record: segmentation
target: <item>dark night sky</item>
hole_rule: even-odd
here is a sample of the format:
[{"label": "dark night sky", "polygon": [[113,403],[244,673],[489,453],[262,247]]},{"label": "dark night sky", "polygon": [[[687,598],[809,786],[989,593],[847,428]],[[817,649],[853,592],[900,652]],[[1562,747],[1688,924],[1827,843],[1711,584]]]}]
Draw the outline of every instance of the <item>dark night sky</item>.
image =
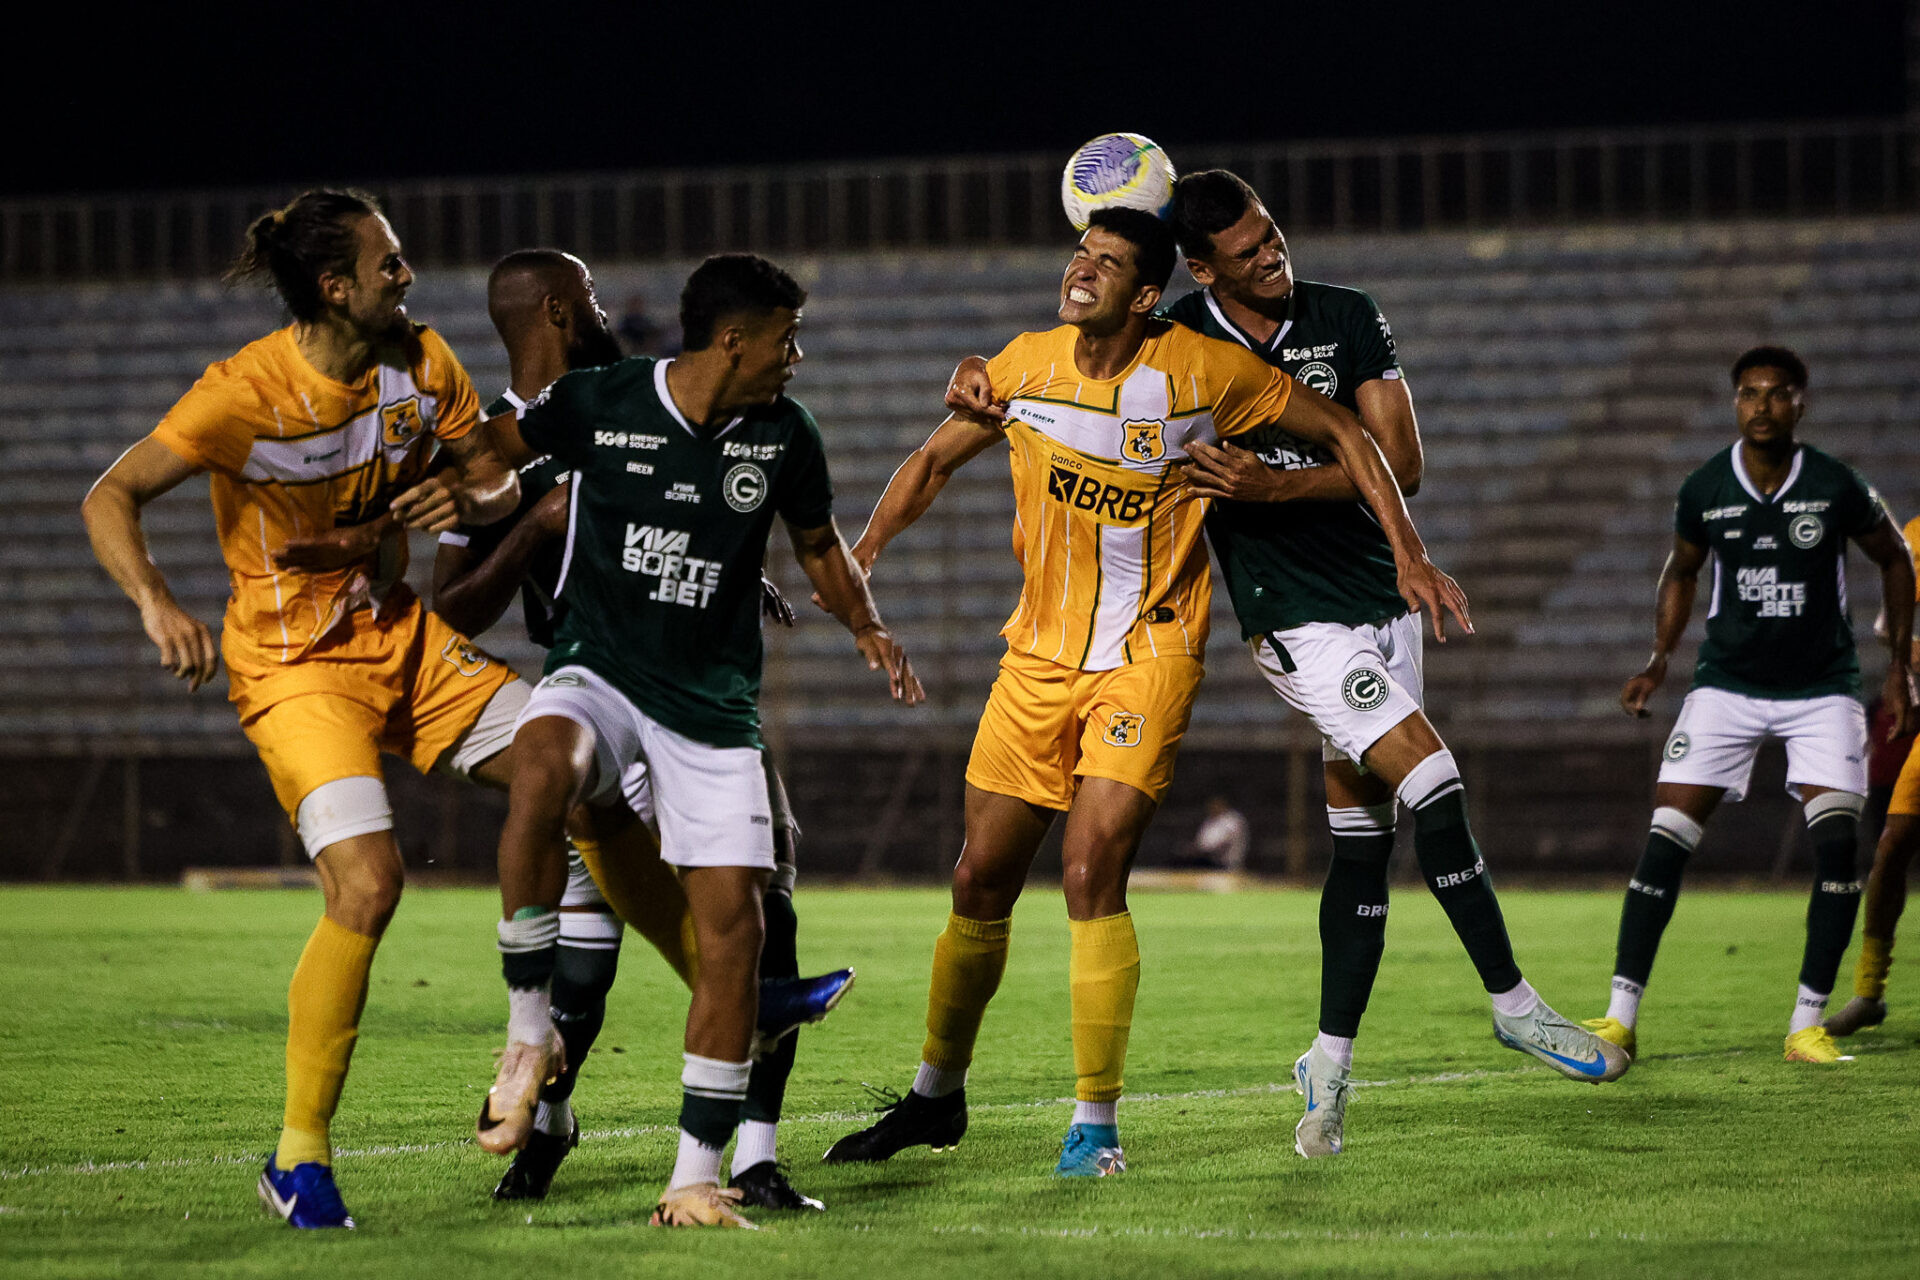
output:
[{"label": "dark night sky", "polygon": [[[1269,0],[1265,5],[1025,4],[1006,22],[995,4],[853,6],[797,3],[773,12],[718,5],[453,4],[256,2],[245,6],[177,5],[138,20],[89,13],[80,24],[16,37],[4,94],[8,135],[0,191],[23,193],[1001,151],[1067,150],[1089,136],[1121,128],[1146,132],[1165,144],[1649,123],[1890,115],[1905,107],[1903,9],[1898,0],[1766,0],[1568,5]],[[47,52],[102,44],[85,60]]]}]

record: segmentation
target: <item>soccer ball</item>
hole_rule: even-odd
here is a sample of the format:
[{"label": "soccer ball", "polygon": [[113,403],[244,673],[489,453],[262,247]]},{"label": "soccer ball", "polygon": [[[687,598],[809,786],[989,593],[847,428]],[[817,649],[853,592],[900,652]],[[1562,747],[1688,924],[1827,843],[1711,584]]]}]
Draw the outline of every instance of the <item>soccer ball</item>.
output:
[{"label": "soccer ball", "polygon": [[1106,207],[1127,207],[1141,209],[1164,218],[1171,205],[1176,173],[1165,152],[1148,137],[1131,133],[1117,133],[1100,136],[1081,146],[1071,157],[1062,173],[1061,192],[1064,211],[1075,229],[1085,231],[1093,214]]}]

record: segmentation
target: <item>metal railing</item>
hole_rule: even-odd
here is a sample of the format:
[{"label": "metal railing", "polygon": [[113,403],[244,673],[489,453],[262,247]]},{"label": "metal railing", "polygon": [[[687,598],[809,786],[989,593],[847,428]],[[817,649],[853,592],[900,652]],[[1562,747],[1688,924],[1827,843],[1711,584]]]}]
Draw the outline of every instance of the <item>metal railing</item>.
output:
[{"label": "metal railing", "polygon": [[[1796,123],[1331,141],[1175,148],[1176,158],[1186,168],[1229,166],[1251,182],[1289,229],[1385,232],[1531,226],[1582,221],[1621,222],[1906,212],[1920,207],[1920,126],[1901,118]],[[1060,155],[1025,154],[777,166],[366,183],[384,198],[412,258],[424,265],[483,264],[518,246],[554,243],[601,260],[680,259],[741,246],[777,253],[1051,244],[1067,233],[1057,198]],[[232,258],[252,217],[287,200],[290,187],[47,197],[0,201],[0,282],[209,276]]]}]

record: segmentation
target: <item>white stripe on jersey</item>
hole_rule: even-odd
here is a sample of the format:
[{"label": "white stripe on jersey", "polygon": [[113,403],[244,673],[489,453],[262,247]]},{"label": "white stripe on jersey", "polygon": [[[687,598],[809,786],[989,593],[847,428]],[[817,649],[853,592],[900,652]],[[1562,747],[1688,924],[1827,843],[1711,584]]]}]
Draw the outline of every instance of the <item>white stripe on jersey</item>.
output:
[{"label": "white stripe on jersey", "polygon": [[1123,645],[1140,618],[1140,603],[1144,596],[1144,576],[1147,570],[1144,554],[1146,527],[1101,526],[1099,530],[1100,564],[1100,588],[1086,660],[1080,664],[1088,669],[1106,669],[1126,663]]}]

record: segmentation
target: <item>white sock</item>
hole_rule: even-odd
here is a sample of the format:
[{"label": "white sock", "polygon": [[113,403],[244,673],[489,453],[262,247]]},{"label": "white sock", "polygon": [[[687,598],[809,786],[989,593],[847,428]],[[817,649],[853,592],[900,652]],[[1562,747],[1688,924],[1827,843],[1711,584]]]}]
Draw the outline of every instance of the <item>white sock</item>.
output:
[{"label": "white sock", "polygon": [[669,1190],[690,1185],[704,1183],[718,1184],[722,1155],[719,1149],[705,1145],[692,1135],[682,1130],[680,1135],[678,1152],[674,1169],[669,1182]]},{"label": "white sock", "polygon": [[544,1100],[537,1103],[534,1119],[534,1127],[544,1134],[564,1138],[570,1134],[573,1122],[570,1100],[550,1102]]},{"label": "white sock", "polygon": [[965,1087],[967,1070],[953,1071],[937,1068],[923,1061],[918,1068],[911,1090],[925,1097],[932,1098],[944,1097]]},{"label": "white sock", "polygon": [[731,1167],[732,1174],[736,1176],[758,1164],[776,1161],[777,1124],[763,1121],[744,1120],[738,1125]]},{"label": "white sock", "polygon": [[1628,1028],[1636,1027],[1637,1012],[1645,987],[1616,974],[1612,980],[1612,989],[1606,1016],[1615,1019]]},{"label": "white sock", "polygon": [[550,988],[543,986],[534,989],[508,988],[509,1006],[508,1041],[536,1045],[547,1045],[552,1033]]},{"label": "white sock", "polygon": [[1072,1122],[1074,1124],[1102,1125],[1117,1128],[1117,1101],[1105,1102],[1092,1102],[1076,1099]]},{"label": "white sock", "polygon": [[1789,1030],[1789,1035],[1819,1024],[1823,1019],[1829,993],[1816,992],[1800,984]]},{"label": "white sock", "polygon": [[1534,1011],[1541,1003],[1538,993],[1523,979],[1516,986],[1505,992],[1491,994],[1491,1001],[1496,1011],[1505,1016],[1512,1017],[1524,1016]]},{"label": "white sock", "polygon": [[1347,1037],[1335,1037],[1322,1032],[1317,1034],[1315,1043],[1324,1055],[1332,1059],[1344,1070],[1350,1070],[1352,1065],[1354,1039]]}]

